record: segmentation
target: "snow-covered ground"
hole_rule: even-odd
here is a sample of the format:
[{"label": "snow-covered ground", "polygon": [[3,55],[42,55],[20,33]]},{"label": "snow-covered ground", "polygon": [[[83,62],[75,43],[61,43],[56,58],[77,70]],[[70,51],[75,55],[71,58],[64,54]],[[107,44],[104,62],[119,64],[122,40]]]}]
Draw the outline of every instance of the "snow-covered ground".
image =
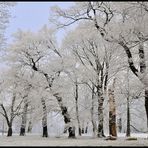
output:
[{"label": "snow-covered ground", "polygon": [[126,140],[125,135],[126,134],[118,134],[118,139],[116,140],[108,140],[97,138],[93,138],[87,135],[84,135],[75,139],[68,139],[67,136],[62,136],[58,138],[54,137],[52,137],[44,138],[39,135],[27,134],[29,135],[24,136],[14,135],[11,137],[6,137],[6,135],[0,136],[0,146],[148,146],[148,141],[147,134],[132,134],[131,137],[137,137],[137,140]]}]

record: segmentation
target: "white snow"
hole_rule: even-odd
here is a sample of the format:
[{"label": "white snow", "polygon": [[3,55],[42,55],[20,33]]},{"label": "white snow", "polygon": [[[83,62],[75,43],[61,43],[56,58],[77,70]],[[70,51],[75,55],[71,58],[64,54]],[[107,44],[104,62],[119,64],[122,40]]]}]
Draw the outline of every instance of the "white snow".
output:
[{"label": "white snow", "polygon": [[148,141],[147,134],[137,134],[133,133],[135,134],[131,134],[131,137],[136,137],[139,139],[135,140],[126,140],[125,134],[118,134],[118,136],[117,140],[114,140],[114,141],[97,138],[92,138],[92,137],[88,135],[84,135],[75,139],[68,139],[66,135],[65,137],[64,135],[58,138],[54,137],[52,137],[44,138],[39,135],[28,134],[25,136],[20,136],[15,134],[11,137],[7,137],[6,135],[0,136],[0,146],[148,146]]}]

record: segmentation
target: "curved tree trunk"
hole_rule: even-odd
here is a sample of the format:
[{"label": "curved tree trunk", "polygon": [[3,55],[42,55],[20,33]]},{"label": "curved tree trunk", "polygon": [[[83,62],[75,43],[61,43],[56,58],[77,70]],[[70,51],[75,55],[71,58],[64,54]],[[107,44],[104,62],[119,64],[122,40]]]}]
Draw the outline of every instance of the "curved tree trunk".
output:
[{"label": "curved tree trunk", "polygon": [[67,129],[68,127],[69,136],[67,137],[72,138],[76,138],[75,135],[75,128],[72,123],[71,120],[71,119],[66,106],[64,106],[62,101],[62,97],[60,97],[59,98],[58,93],[57,93],[52,96],[55,96],[61,109],[63,117],[64,117],[64,121],[66,125]]},{"label": "curved tree trunk", "polygon": [[43,135],[41,136],[45,137],[48,137],[48,133],[47,122],[47,111],[45,101],[42,97],[41,100],[41,101],[43,108],[43,114],[42,123],[43,131]]},{"label": "curved tree trunk", "polygon": [[146,64],[145,57],[144,46],[142,41],[140,41],[139,48],[139,58],[140,72],[135,66],[133,60],[132,54],[129,47],[123,42],[125,41],[120,41],[118,44],[122,46],[124,49],[128,58],[128,62],[129,66],[130,69],[141,82],[145,87],[145,106],[147,121],[147,129],[148,127],[148,84],[147,82],[148,78],[145,77],[147,73],[146,72]]},{"label": "curved tree trunk", "polygon": [[[69,138],[75,138],[75,128],[76,127],[72,126],[72,124],[69,113],[68,112],[67,107],[63,105],[62,97],[57,96],[60,94],[56,93],[52,95],[55,97],[56,97],[57,100],[60,108],[61,108],[62,114],[63,115],[65,124],[68,124]],[[53,80],[54,82],[55,77],[50,77],[47,73],[43,73],[45,72],[39,70],[36,65],[36,61],[35,63],[34,59],[30,59],[32,60],[32,64],[33,64],[32,68],[34,71],[38,71],[39,73],[43,74],[46,79],[48,83],[49,88],[52,88]],[[59,77],[61,71],[57,71],[59,72],[56,72],[56,76]],[[61,55],[56,51],[60,57],[61,59]]]}]

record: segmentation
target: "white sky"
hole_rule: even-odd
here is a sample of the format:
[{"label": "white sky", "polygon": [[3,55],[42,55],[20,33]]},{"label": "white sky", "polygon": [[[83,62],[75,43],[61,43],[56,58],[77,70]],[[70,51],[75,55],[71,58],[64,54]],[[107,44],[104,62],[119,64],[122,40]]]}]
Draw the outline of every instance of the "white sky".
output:
[{"label": "white sky", "polygon": [[[8,42],[12,41],[12,36],[10,35],[18,30],[16,29],[29,30],[36,31],[41,28],[44,24],[49,24],[49,18],[50,14],[49,11],[51,6],[57,5],[63,8],[66,8],[73,4],[75,2],[68,2],[64,1],[66,2],[17,2],[17,5],[11,9],[11,13],[12,17],[10,20],[10,22],[6,31],[6,35],[7,39]],[[60,35],[64,32],[62,31],[60,31],[57,36],[59,42],[61,41],[61,37],[64,35]]]}]

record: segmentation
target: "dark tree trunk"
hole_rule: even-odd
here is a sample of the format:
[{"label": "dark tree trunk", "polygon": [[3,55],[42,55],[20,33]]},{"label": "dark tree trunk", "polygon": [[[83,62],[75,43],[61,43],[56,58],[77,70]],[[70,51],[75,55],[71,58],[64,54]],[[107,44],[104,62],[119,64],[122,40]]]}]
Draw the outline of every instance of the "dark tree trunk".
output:
[{"label": "dark tree trunk", "polygon": [[25,102],[22,118],[22,122],[20,132],[20,136],[25,136],[25,131],[27,119],[27,113],[28,103],[26,102],[27,100]]},{"label": "dark tree trunk", "polygon": [[84,127],[82,127],[82,134],[84,134]]},{"label": "dark tree trunk", "polygon": [[83,120],[82,127],[81,133],[84,134],[84,122]]},{"label": "dark tree trunk", "polygon": [[80,137],[82,132],[80,127],[78,128],[79,132]]},{"label": "dark tree trunk", "polygon": [[76,86],[75,90],[75,94],[76,108],[76,114],[78,125],[78,133],[80,137],[81,135],[81,129],[79,115],[78,102],[78,87],[77,80],[75,86]]},{"label": "dark tree trunk", "polygon": [[99,138],[104,137],[105,137],[104,133],[103,124],[104,119],[103,116],[103,104],[104,98],[102,97],[101,96],[98,100],[98,137],[101,137]]},{"label": "dark tree trunk", "polygon": [[25,136],[25,128],[21,127],[20,132],[20,136]]},{"label": "dark tree trunk", "polygon": [[87,134],[88,132],[88,121],[85,129],[85,133]]},{"label": "dark tree trunk", "polygon": [[8,129],[7,137],[8,136],[12,136],[12,129],[11,125]]},{"label": "dark tree trunk", "polygon": [[46,107],[45,100],[44,98],[41,98],[41,102],[43,107],[43,112],[42,123],[43,131],[43,135],[41,136],[45,137],[48,137],[48,133],[47,124],[47,111]]},{"label": "dark tree trunk", "polygon": [[69,130],[69,134],[68,138],[76,138],[75,135],[75,127],[69,127],[68,132]]},{"label": "dark tree trunk", "polygon": [[92,104],[91,109],[91,120],[93,128],[93,136],[96,137],[97,129],[96,121],[94,119],[94,108],[95,104],[94,99],[94,84],[92,87],[92,102],[91,106]]},{"label": "dark tree trunk", "polygon": [[48,130],[46,125],[44,128],[43,126],[43,137],[48,137]]},{"label": "dark tree trunk", "polygon": [[145,89],[145,107],[147,119],[147,129],[148,127],[148,89]]},{"label": "dark tree trunk", "polygon": [[117,136],[116,127],[115,121],[116,119],[116,115],[113,115],[112,112],[109,112],[109,119],[110,117],[109,122],[109,134],[116,137]]},{"label": "dark tree trunk", "polygon": [[[97,68],[99,73],[100,70],[101,73],[100,74],[98,73],[97,88],[98,102],[98,136],[99,138],[104,137],[105,137],[104,133],[104,129],[103,125],[104,121],[103,108],[104,99],[103,90],[103,78],[104,80],[103,71],[104,65],[103,63],[100,69],[100,67],[97,63],[98,68]],[[99,81],[99,77],[100,75],[100,79]]]},{"label": "dark tree trunk", "polygon": [[67,137],[72,138],[76,138],[75,135],[75,128],[76,127],[72,126],[71,119],[66,106],[64,106],[62,101],[62,97],[57,96],[60,94],[57,93],[52,96],[55,96],[61,109],[63,117],[64,117],[64,120],[65,124],[69,125],[68,126],[68,128],[69,136]]},{"label": "dark tree trunk", "polygon": [[129,102],[129,98],[127,98],[127,127],[126,136],[129,137],[131,132],[130,129],[130,111]]}]

